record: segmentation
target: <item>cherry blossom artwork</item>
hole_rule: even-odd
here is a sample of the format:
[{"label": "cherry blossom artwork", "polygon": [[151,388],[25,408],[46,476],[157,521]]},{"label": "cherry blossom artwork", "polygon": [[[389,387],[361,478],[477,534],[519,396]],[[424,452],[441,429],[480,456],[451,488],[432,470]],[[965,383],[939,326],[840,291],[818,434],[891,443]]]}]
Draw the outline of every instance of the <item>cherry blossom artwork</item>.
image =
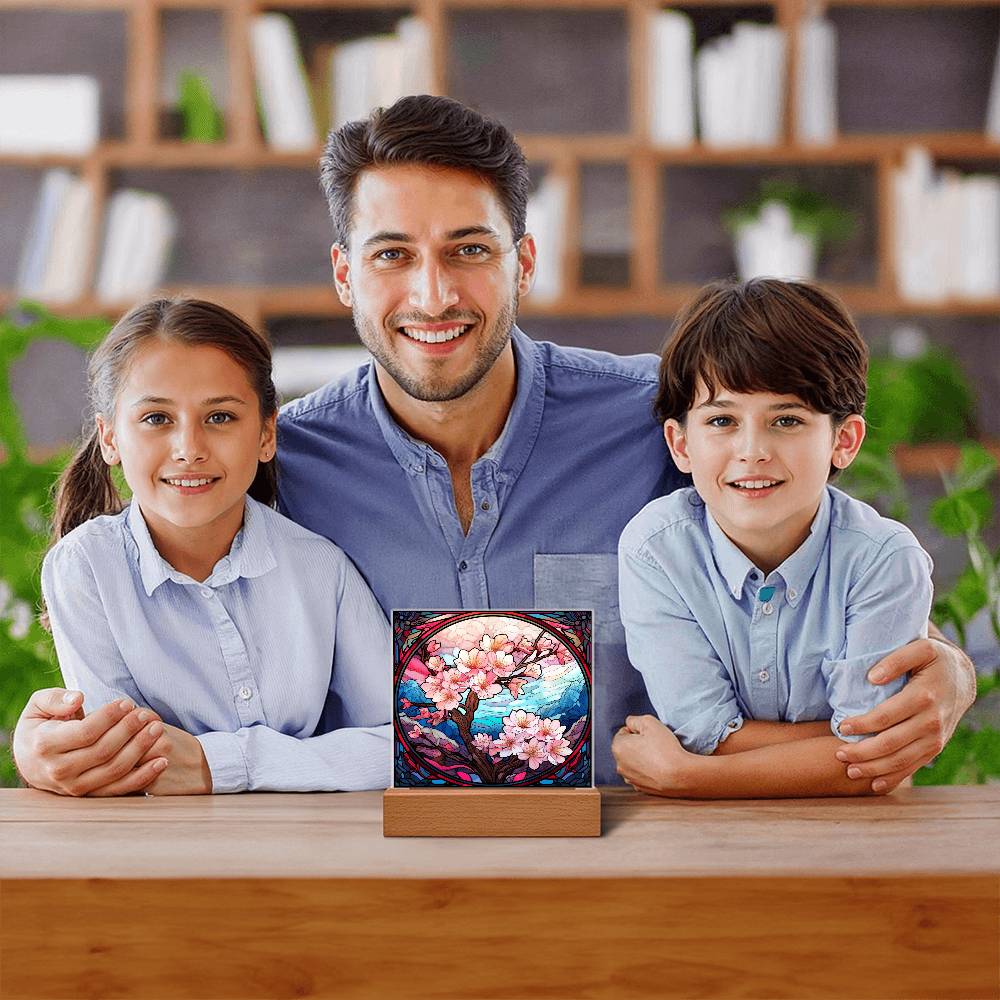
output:
[{"label": "cherry blossom artwork", "polygon": [[393,611],[394,693],[394,786],[555,786],[588,787],[592,785],[592,611],[467,611],[454,612],[432,611]]}]

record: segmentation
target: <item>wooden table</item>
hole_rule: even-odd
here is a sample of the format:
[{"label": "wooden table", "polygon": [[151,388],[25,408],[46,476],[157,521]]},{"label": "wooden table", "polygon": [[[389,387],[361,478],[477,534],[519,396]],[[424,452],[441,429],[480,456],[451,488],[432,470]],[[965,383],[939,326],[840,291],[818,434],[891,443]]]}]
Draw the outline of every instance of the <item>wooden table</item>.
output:
[{"label": "wooden table", "polygon": [[0,995],[6,1000],[30,997],[252,998],[261,997],[551,998],[628,997],[1000,997],[1000,786],[908,789],[884,799],[706,803],[645,798],[623,790],[605,791],[601,839],[383,839],[380,793],[71,800],[29,790],[0,790]]}]

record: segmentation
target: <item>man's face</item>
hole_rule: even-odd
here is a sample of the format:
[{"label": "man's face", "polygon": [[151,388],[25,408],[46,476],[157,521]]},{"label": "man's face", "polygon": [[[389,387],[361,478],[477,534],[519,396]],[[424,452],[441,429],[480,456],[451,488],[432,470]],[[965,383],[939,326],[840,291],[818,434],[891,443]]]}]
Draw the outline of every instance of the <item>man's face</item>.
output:
[{"label": "man's face", "polygon": [[473,174],[462,170],[412,165],[367,168],[357,179],[349,251],[335,245],[331,254],[340,301],[352,308],[359,337],[376,361],[408,395],[418,400],[439,402],[461,398],[487,375],[509,342],[520,296],[530,289],[534,264],[534,243],[529,235],[515,246],[507,217],[491,185]]}]

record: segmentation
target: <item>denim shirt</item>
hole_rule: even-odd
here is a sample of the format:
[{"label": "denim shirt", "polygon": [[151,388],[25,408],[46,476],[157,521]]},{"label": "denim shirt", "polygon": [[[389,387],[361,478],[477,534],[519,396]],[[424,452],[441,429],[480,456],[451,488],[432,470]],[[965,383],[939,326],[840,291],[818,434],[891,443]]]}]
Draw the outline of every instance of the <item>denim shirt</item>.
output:
[{"label": "denim shirt", "polygon": [[449,470],[444,458],[430,446],[409,436],[390,416],[371,365],[284,407],[279,418],[280,507],[290,518],[339,544],[366,578],[383,609],[487,609],[578,608],[595,610],[595,764],[598,783],[618,781],[610,749],[611,736],[630,711],[650,711],[640,680],[628,664],[618,606],[616,543],[625,522],[651,499],[686,482],[673,465],[651,408],[657,385],[657,359],[651,355],[627,357],[533,341],[515,328],[512,338],[517,374],[515,398],[501,435],[470,471],[475,514],[466,535],[456,513]]},{"label": "denim shirt", "polygon": [[357,571],[334,545],[248,497],[241,532],[205,581],[199,582],[173,568],[158,553],[137,503],[118,514],[93,518],[66,535],[45,557],[41,579],[60,664],[67,686],[83,691],[87,712],[124,696],[157,712],[165,722],[195,735],[203,745],[215,792],[251,790],[354,790],[386,787],[391,773],[391,685],[389,629],[384,615]]},{"label": "denim shirt", "polygon": [[621,609],[630,660],[641,673],[658,716],[690,751],[708,755],[747,719],[795,722],[829,720],[833,733],[848,741],[864,737],[842,735],[838,728],[844,718],[866,712],[902,688],[905,678],[879,686],[867,681],[866,671],[889,652],[925,634],[932,595],[930,558],[907,528],[827,485],[808,537],[799,548],[766,577],[720,529],[693,488],[650,502],[626,527],[619,545]]}]

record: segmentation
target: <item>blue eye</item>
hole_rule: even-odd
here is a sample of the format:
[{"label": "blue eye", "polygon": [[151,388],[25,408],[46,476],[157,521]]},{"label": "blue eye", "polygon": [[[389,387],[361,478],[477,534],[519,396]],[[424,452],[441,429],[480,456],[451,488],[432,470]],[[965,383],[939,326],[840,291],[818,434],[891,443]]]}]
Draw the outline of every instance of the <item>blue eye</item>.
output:
[{"label": "blue eye", "polygon": [[775,422],[781,427],[788,428],[800,425],[804,422],[797,417],[791,416],[781,416]]},{"label": "blue eye", "polygon": [[146,423],[151,426],[163,426],[168,420],[167,416],[160,412],[154,412],[145,415],[141,418],[140,422]]},{"label": "blue eye", "polygon": [[489,252],[488,248],[483,245],[475,244],[471,244],[458,247],[455,253],[459,256],[469,258],[485,256]]},{"label": "blue eye", "polygon": [[731,426],[733,423],[732,418],[725,416],[716,416],[708,419],[707,424],[710,426],[721,428]]},{"label": "blue eye", "polygon": [[225,424],[233,421],[236,417],[232,414],[224,411],[220,411],[211,414],[207,419],[210,424]]},{"label": "blue eye", "polygon": [[383,262],[397,262],[402,259],[403,251],[397,248],[387,248],[376,253],[374,259]]}]

